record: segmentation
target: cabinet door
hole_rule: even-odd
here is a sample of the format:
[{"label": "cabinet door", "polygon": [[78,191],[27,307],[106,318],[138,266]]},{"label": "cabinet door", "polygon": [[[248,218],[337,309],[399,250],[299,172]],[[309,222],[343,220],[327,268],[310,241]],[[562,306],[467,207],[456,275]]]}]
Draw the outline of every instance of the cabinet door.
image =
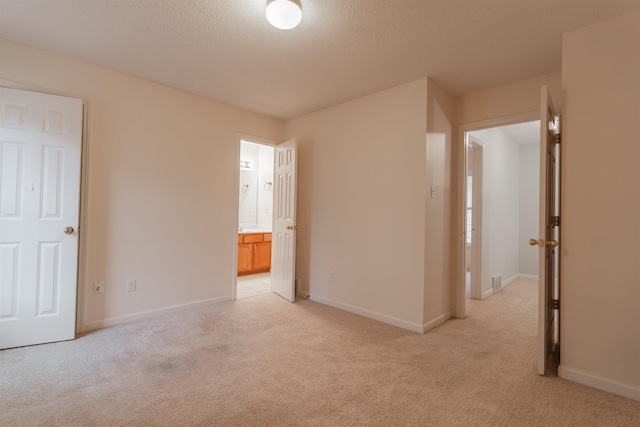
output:
[{"label": "cabinet door", "polygon": [[254,243],[255,247],[254,249],[252,269],[255,270],[266,270],[270,269],[271,263],[271,242],[264,242],[260,243]]},{"label": "cabinet door", "polygon": [[238,273],[246,272],[251,270],[252,266],[253,244],[238,244]]}]

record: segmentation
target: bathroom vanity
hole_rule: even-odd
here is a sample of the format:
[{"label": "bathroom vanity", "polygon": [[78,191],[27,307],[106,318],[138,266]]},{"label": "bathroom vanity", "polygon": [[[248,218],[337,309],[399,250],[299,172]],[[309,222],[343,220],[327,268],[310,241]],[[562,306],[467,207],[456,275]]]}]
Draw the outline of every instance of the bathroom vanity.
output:
[{"label": "bathroom vanity", "polygon": [[238,275],[266,272],[270,271],[271,263],[271,244],[272,236],[271,232],[256,232],[247,230],[243,231],[238,234]]}]

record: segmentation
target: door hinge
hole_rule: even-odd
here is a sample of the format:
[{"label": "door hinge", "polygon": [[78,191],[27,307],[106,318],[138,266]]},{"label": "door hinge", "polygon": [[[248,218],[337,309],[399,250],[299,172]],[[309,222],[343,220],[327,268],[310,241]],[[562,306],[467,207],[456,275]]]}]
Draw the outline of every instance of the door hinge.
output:
[{"label": "door hinge", "polygon": [[561,144],[562,138],[560,133],[556,133],[558,134],[555,134],[555,143],[557,144]]},{"label": "door hinge", "polygon": [[554,227],[559,227],[560,225],[560,217],[558,216],[552,216],[551,219],[551,226]]},{"label": "door hinge", "polygon": [[551,302],[552,308],[558,310],[559,308],[559,300],[557,299],[553,299]]}]

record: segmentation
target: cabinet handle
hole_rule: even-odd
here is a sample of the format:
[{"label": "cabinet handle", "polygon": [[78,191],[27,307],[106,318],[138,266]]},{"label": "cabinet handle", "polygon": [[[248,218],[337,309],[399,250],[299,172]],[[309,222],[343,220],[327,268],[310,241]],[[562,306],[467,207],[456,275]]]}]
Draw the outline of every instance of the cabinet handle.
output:
[{"label": "cabinet handle", "polygon": [[257,251],[257,247],[255,243],[254,244],[254,253],[258,252]]}]

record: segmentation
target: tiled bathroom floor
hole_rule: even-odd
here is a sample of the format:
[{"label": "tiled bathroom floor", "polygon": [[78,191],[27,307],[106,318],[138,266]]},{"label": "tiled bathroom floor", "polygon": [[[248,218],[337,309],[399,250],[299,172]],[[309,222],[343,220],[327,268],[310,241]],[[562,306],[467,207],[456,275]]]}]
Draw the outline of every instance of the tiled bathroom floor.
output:
[{"label": "tiled bathroom floor", "polygon": [[271,277],[270,273],[263,273],[259,274],[256,274],[244,276],[238,276],[237,283],[237,299],[259,295],[271,292]]}]

